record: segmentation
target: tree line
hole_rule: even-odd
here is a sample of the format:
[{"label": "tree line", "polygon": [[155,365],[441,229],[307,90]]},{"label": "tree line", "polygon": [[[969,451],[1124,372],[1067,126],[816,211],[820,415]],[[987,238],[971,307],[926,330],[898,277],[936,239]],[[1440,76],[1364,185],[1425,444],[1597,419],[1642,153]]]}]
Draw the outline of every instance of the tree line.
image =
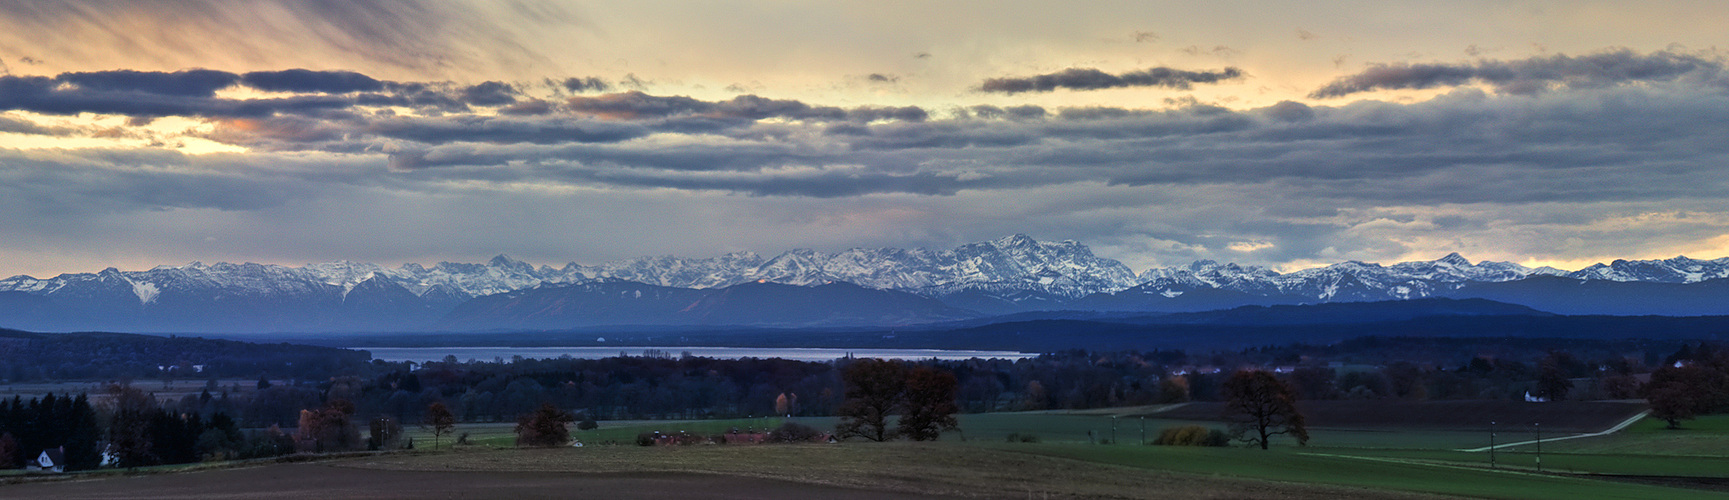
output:
[{"label": "tree line", "polygon": [[[263,378],[243,389],[207,381],[202,392],[167,401],[120,383],[95,397],[60,395],[0,400],[0,466],[16,466],[48,447],[67,445],[68,462],[83,468],[106,454],[123,467],[304,452],[406,447],[400,438],[403,426],[428,425],[447,429],[461,422],[515,422],[530,433],[525,445],[577,420],[725,418],[774,415],[843,417],[836,434],[866,439],[929,438],[952,426],[954,412],[1077,409],[1189,401],[1232,401],[1232,376],[1242,370],[1265,373],[1288,388],[1293,399],[1462,399],[1542,397],[1552,399],[1649,398],[1659,416],[1677,424],[1696,414],[1729,411],[1729,350],[1713,343],[1688,343],[1666,352],[1654,344],[1577,343],[1572,350],[1551,350],[1543,343],[1497,339],[1419,339],[1367,338],[1326,346],[1291,345],[1199,354],[1170,350],[1103,352],[1071,350],[1022,359],[916,360],[893,363],[862,359],[809,362],[774,359],[716,359],[666,353],[593,359],[458,361],[453,358],[424,364],[367,362],[316,378]],[[539,422],[522,418],[544,412]]]}]

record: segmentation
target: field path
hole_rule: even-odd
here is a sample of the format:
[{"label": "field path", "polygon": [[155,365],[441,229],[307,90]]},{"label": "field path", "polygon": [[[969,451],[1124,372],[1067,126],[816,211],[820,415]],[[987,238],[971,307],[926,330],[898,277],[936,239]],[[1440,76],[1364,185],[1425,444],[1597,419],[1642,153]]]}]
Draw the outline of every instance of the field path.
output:
[{"label": "field path", "polygon": [[1645,410],[1604,431],[1571,435],[1539,440],[1531,440],[1499,444],[1484,447],[1456,450],[1464,452],[1483,452],[1496,449],[1526,445],[1546,441],[1558,441],[1581,438],[1602,436],[1618,432],[1646,417],[1650,414],[1650,410]]}]

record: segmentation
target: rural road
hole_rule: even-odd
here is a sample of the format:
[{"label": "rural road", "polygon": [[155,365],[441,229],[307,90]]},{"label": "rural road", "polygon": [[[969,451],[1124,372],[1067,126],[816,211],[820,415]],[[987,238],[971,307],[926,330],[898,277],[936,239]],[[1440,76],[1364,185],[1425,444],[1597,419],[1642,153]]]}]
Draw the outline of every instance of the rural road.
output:
[{"label": "rural road", "polygon": [[1456,450],[1466,452],[1484,452],[1493,449],[1499,449],[1536,443],[1540,441],[1549,442],[1607,435],[1620,431],[1649,415],[1650,411],[1645,410],[1604,431],[1564,436],[1538,440],[1531,440],[1498,444],[1484,447]]}]

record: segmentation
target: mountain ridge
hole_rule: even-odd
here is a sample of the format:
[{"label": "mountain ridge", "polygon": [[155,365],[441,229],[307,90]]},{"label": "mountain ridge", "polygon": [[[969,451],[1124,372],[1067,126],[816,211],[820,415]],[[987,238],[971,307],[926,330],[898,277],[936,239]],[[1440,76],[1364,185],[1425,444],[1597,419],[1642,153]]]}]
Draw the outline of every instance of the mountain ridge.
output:
[{"label": "mountain ridge", "polygon": [[[1206,260],[1135,273],[1119,261],[1094,255],[1086,245],[1072,240],[1045,242],[1020,234],[944,249],[857,248],[831,253],[796,248],[770,258],[740,251],[710,258],[645,257],[594,265],[535,266],[501,254],[484,263],[405,264],[394,269],[376,264],[339,261],[294,267],[249,263],[185,264],[132,272],[108,268],[95,273],[68,273],[45,279],[20,275],[0,281],[0,320],[11,326],[53,330],[98,328],[163,332],[223,329],[302,331],[376,330],[458,325],[487,326],[449,316],[474,301],[544,289],[625,287],[635,282],[660,295],[714,296],[703,292],[756,283],[814,288],[843,283],[905,295],[851,294],[884,309],[853,309],[845,301],[822,304],[828,316],[782,311],[798,301],[787,296],[757,305],[758,317],[723,307],[701,322],[686,314],[613,299],[603,310],[593,298],[568,297],[564,307],[585,306],[589,316],[610,317],[619,324],[676,322],[793,325],[840,324],[904,324],[1066,309],[1112,312],[1185,313],[1241,307],[1409,300],[1435,297],[1484,298],[1564,314],[1729,314],[1728,296],[1729,259],[1616,260],[1570,272],[1501,262],[1473,262],[1456,252],[1435,260],[1383,264],[1352,261],[1292,272]],[[527,317],[490,316],[498,325],[537,324],[530,309],[506,308]],[[563,314],[569,324],[604,324]],[[614,311],[636,311],[637,316],[620,316]]]}]

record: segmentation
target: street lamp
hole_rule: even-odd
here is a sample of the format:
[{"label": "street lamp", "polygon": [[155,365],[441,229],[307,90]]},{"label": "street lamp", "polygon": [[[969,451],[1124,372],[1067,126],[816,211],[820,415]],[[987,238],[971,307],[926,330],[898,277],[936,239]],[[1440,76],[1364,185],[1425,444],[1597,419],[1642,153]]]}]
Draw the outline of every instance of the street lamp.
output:
[{"label": "street lamp", "polygon": [[1536,430],[1536,466],[1538,472],[1542,472],[1541,453],[1541,445],[1542,441],[1541,437],[1540,422],[1533,424]]}]

